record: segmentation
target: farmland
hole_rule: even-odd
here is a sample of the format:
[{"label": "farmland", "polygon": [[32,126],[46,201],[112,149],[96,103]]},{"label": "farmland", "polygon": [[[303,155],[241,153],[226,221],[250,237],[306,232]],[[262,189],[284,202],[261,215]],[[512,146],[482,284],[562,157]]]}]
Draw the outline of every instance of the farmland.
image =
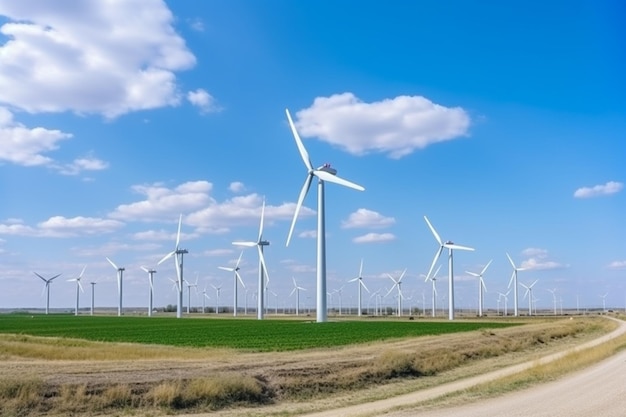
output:
[{"label": "farmland", "polygon": [[292,319],[260,321],[240,318],[208,318],[188,319],[131,317],[11,314],[0,317],[0,415],[121,415],[151,416],[207,412],[223,415],[293,415],[329,406],[383,398],[453,380],[463,375],[476,374],[583,341],[610,330],[612,323],[598,318],[471,321],[441,321],[381,319],[319,323]]},{"label": "farmland", "polygon": [[390,339],[444,334],[509,327],[516,324],[509,322],[472,322],[366,321],[345,321],[322,323],[294,320],[206,319],[180,320],[172,318],[118,317],[105,316],[39,315],[12,314],[0,316],[0,333],[26,334],[36,336],[74,338],[94,341],[151,344],[186,347],[206,347],[229,348],[253,351],[286,351],[315,348],[324,348],[381,341]]}]

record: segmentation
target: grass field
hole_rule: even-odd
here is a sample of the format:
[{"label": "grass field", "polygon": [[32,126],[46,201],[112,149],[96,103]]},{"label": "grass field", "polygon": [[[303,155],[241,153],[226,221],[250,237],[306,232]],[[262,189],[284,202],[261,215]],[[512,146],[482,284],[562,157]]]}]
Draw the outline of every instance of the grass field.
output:
[{"label": "grass field", "polygon": [[282,351],[339,346],[372,342],[397,338],[444,334],[513,326],[515,323],[491,322],[466,322],[460,321],[446,322],[396,321],[344,321],[321,323],[293,320],[209,319],[190,319],[131,317],[52,315],[0,314],[0,333],[24,334],[36,336],[74,338],[95,341],[167,345],[171,346],[232,348],[253,351]]}]

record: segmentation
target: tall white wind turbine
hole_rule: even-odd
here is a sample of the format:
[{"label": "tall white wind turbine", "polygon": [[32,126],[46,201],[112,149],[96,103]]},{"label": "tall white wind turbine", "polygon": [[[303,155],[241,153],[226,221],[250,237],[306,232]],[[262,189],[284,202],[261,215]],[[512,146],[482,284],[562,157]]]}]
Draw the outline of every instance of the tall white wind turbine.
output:
[{"label": "tall white wind turbine", "polygon": [[341,178],[336,175],[337,171],[328,164],[325,164],[318,168],[314,168],[310,159],[308,153],[301,140],[289,112],[286,108],[286,113],[292,133],[296,142],[300,155],[308,171],[297,202],[296,208],[289,232],[286,244],[288,246],[291,239],[296,221],[304,199],[307,194],[314,177],[318,177],[317,246],[317,261],[316,316],[317,322],[327,322],[326,275],[325,230],[325,201],[324,186],[325,182],[330,182],[361,191],[365,191],[362,186]]},{"label": "tall white wind turbine", "polygon": [[78,316],[79,304],[79,300],[80,292],[84,292],[82,285],[80,282],[84,273],[86,266],[84,266],[80,274],[77,278],[70,279],[67,281],[75,281],[76,283],[76,298],[75,315]]},{"label": "tall white wind turbine", "polygon": [[45,278],[41,275],[36,272],[32,272],[43,281],[44,281],[44,288],[42,292],[42,296],[44,291],[45,293],[46,291],[46,307],[45,314],[49,314],[49,307],[50,289],[50,285],[52,281],[61,275],[62,274],[58,274],[52,277],[47,279]]},{"label": "tall white wind turbine", "polygon": [[233,245],[247,247],[256,247],[258,252],[259,260],[259,271],[257,297],[257,319],[259,320],[263,319],[265,310],[264,305],[264,299],[265,301],[264,293],[266,284],[265,279],[269,280],[269,274],[266,265],[263,247],[270,245],[269,241],[263,239],[264,212],[265,210],[265,200],[264,198],[262,207],[260,224],[258,237],[256,241],[240,241],[232,242]]},{"label": "tall white wind turbine", "polygon": [[425,215],[424,218],[433,235],[439,244],[439,248],[436,253],[427,276],[429,277],[444,248],[448,248],[448,279],[449,283],[448,290],[449,320],[454,320],[454,285],[453,262],[453,251],[456,250],[475,251],[472,248],[456,244],[450,241],[443,242],[438,234]]},{"label": "tall white wind turbine", "polygon": [[362,277],[363,263],[363,259],[361,259],[361,262],[358,276],[348,281],[349,282],[353,282],[358,281],[358,316],[362,316],[362,289],[365,289],[368,293],[370,292],[366,285],[364,283]]},{"label": "tall white wind turbine", "polygon": [[[436,286],[437,276],[440,270],[441,266],[440,264],[439,266],[435,272],[431,277],[425,276],[425,282],[427,282],[430,278],[432,285],[432,298],[431,302],[432,310],[431,314],[433,318],[436,317],[436,300],[438,295],[437,292]],[[425,304],[423,308],[425,312]],[[424,276],[423,273],[422,276]]]},{"label": "tall white wind turbine", "polygon": [[533,286],[539,281],[535,280],[532,284],[528,285],[528,286],[522,283],[519,283],[527,290],[524,294],[523,298],[526,298],[528,295],[528,302],[529,306],[528,313],[529,316],[532,316],[532,300],[533,302],[532,290]]},{"label": "tall white wind turbine", "polygon": [[175,249],[171,252],[165,255],[157,264],[158,265],[173,256],[175,261],[175,265],[177,276],[177,289],[178,293],[177,302],[177,318],[182,318],[183,298],[183,284],[184,280],[183,271],[183,256],[189,252],[185,249],[181,249],[179,245],[180,243],[180,239],[182,219],[182,213],[179,217],[178,229],[176,237],[176,242]]},{"label": "tall white wind turbine", "polygon": [[509,289],[513,283],[514,287],[514,316],[519,316],[518,308],[518,271],[522,271],[526,269],[526,268],[517,267],[507,252],[506,254],[513,268],[513,272],[510,280],[508,286]]},{"label": "tall white wind turbine", "polygon": [[226,271],[233,272],[234,274],[233,291],[234,295],[233,306],[233,316],[236,317],[238,309],[238,280],[245,290],[245,285],[238,271],[240,270],[239,266],[244,251],[242,251],[234,267],[227,267],[219,266],[218,268]]},{"label": "tall white wind turbine", "polygon": [[296,304],[295,313],[297,317],[299,315],[300,297],[300,291],[306,291],[306,289],[298,285],[294,277],[292,277],[293,282],[294,286],[289,296],[292,296],[295,292],[296,296]]},{"label": "tall white wind turbine", "polygon": [[122,316],[123,306],[123,273],[126,269],[122,267],[118,267],[110,258],[106,257],[107,260],[117,272],[118,296],[119,294],[118,312],[118,316]]},{"label": "tall white wind turbine", "polygon": [[191,298],[191,288],[195,288],[196,293],[197,295],[198,276],[196,276],[196,279],[194,283],[192,283],[186,280],[185,281],[188,291],[188,297],[187,314],[190,314]]},{"label": "tall white wind turbine", "polygon": [[492,260],[490,260],[485,266],[479,274],[473,272],[467,271],[465,272],[479,279],[478,286],[478,314],[481,318],[483,316],[484,296],[484,291],[487,291],[486,286],[484,282],[483,276],[487,269],[491,265]]},{"label": "tall white wind turbine", "polygon": [[400,317],[402,314],[402,300],[404,297],[401,290],[401,286],[402,280],[405,274],[407,269],[405,269],[397,280],[393,278],[390,274],[386,274],[394,283],[385,296],[385,297],[389,295],[394,289],[397,289],[397,317]]},{"label": "tall white wind turbine", "polygon": [[553,313],[556,317],[557,313],[557,305],[556,292],[556,288],[552,289],[548,289],[547,291],[551,292],[553,297]]}]

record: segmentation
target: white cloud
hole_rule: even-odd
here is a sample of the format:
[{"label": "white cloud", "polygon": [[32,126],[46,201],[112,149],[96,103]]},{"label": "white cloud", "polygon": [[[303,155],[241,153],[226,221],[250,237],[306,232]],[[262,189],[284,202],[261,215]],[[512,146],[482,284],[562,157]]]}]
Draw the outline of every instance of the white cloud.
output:
[{"label": "white cloud", "polygon": [[242,182],[234,181],[236,182],[231,182],[229,186],[229,190],[234,193],[239,193],[245,191],[245,186]]},{"label": "white cloud", "polygon": [[49,157],[43,154],[58,149],[58,143],[63,140],[69,139],[73,135],[56,130],[51,130],[40,127],[32,128],[28,128],[21,124],[14,121],[12,113],[4,107],[0,107],[0,144],[0,161],[7,161],[18,165],[29,166],[44,166],[51,165],[54,161]]},{"label": "white cloud", "polygon": [[432,144],[467,135],[470,123],[470,119],[466,111],[459,107],[449,108],[434,103],[422,96],[402,96],[371,103],[366,103],[357,98],[354,94],[348,92],[341,94],[316,98],[312,106],[297,112],[296,124],[302,137],[316,137],[324,141],[340,147],[353,154],[360,155],[371,153],[386,153],[392,158],[399,158],[407,155],[418,149],[422,149]]},{"label": "white cloud", "polygon": [[394,224],[396,220],[392,217],[386,217],[377,212],[362,208],[350,214],[347,220],[343,221],[341,227],[346,229],[349,228],[385,228]]},{"label": "white cloud", "polygon": [[524,268],[528,270],[544,270],[557,269],[568,268],[570,265],[565,265],[548,259],[548,252],[546,249],[536,248],[527,248],[522,251],[522,255],[529,257],[528,259],[522,261],[519,267]]},{"label": "white cloud", "polygon": [[307,230],[299,233],[298,236],[298,237],[303,238],[316,238],[317,236],[317,232],[314,228],[313,230]]},{"label": "white cloud", "polygon": [[395,235],[388,233],[381,233],[383,234],[375,233],[368,233],[368,234],[354,238],[353,241],[355,243],[371,243],[386,242],[390,241],[395,240]]},{"label": "white cloud", "polygon": [[5,224],[0,224],[0,234],[23,236],[46,237],[67,237],[89,235],[98,235],[104,233],[110,233],[119,229],[125,225],[123,223],[115,220],[96,218],[78,216],[73,218],[68,218],[60,216],[54,216],[45,221],[38,223],[36,227],[28,226],[19,221],[14,220]]},{"label": "white cloud", "polygon": [[176,82],[175,71],[186,70],[195,65],[195,58],[172,26],[174,17],[162,0],[127,1],[123,0],[84,0],[80,2],[51,2],[44,0],[22,0],[0,3],[0,14],[10,19],[0,27],[0,33],[8,39],[0,48],[1,63],[0,68],[0,101],[32,113],[73,111],[80,114],[93,113],[113,117],[133,111],[180,104],[180,95]]},{"label": "white cloud", "polygon": [[195,181],[184,183],[172,189],[166,187],[159,183],[148,185],[139,185],[132,187],[135,192],[146,197],[144,200],[129,204],[124,204],[117,207],[110,215],[111,218],[131,220],[149,221],[178,218],[179,213],[192,211],[200,209],[214,201],[208,194],[212,189],[212,184],[205,181]]},{"label": "white cloud", "polygon": [[605,184],[601,185],[596,185],[592,187],[582,187],[576,190],[574,194],[574,198],[590,198],[609,195],[617,193],[623,189],[623,183],[614,181],[610,181]]},{"label": "white cloud", "polygon": [[626,269],[626,260],[622,260],[624,261],[614,261],[610,263],[607,267],[610,269]]},{"label": "white cloud", "polygon": [[187,97],[188,101],[193,105],[199,108],[202,113],[218,112],[220,108],[217,104],[213,96],[209,94],[206,90],[202,89],[196,89],[198,90],[188,92]]},{"label": "white cloud", "polygon": [[85,171],[95,171],[104,170],[110,167],[108,163],[99,159],[91,157],[76,158],[72,163],[64,166],[57,167],[60,173],[67,175],[77,175]]}]

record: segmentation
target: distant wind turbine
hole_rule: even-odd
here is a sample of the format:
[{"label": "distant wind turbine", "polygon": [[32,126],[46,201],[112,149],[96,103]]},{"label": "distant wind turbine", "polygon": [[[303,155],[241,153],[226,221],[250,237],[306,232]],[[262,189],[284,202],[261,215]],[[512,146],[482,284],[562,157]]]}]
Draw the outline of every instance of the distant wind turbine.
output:
[{"label": "distant wind turbine", "polygon": [[366,285],[364,283],[362,277],[363,263],[363,259],[361,259],[361,262],[358,276],[348,281],[349,282],[353,282],[358,281],[358,316],[362,316],[362,289],[365,289],[368,293],[370,292]]},{"label": "distant wind turbine", "polygon": [[483,315],[484,295],[484,291],[486,291],[486,286],[484,282],[483,276],[485,272],[490,265],[492,261],[491,259],[485,266],[479,274],[473,272],[467,271],[465,272],[467,273],[478,278],[479,278],[478,287],[478,315],[482,317]]},{"label": "distant wind turbine", "polygon": [[528,285],[528,286],[522,283],[520,283],[526,290],[525,295],[524,293],[524,298],[528,297],[529,308],[528,313],[529,316],[532,316],[532,289],[534,285],[539,281],[535,280],[532,284]]},{"label": "distant wind turbine", "polygon": [[97,281],[92,281],[90,282],[91,288],[91,304],[90,315],[94,316],[95,304],[95,286],[97,283]]},{"label": "distant wind turbine", "polygon": [[150,269],[143,266],[140,268],[148,274],[149,284],[149,300],[148,313],[148,317],[152,317],[153,307],[153,303],[154,281],[154,275],[157,271],[154,269],[150,268]]},{"label": "distant wind turbine", "polygon": [[423,217],[439,245],[439,248],[433,260],[427,277],[429,277],[442,252],[444,248],[448,248],[448,278],[449,284],[448,288],[449,320],[454,320],[454,285],[453,262],[453,250],[457,250],[474,251],[474,249],[469,247],[458,245],[450,241],[443,242],[438,234],[426,216]]},{"label": "distant wind turbine", "polygon": [[236,317],[238,309],[238,280],[245,290],[245,285],[239,273],[240,268],[239,267],[243,253],[243,250],[240,254],[238,259],[234,267],[226,267],[220,266],[217,268],[234,273],[233,291],[234,295],[233,306],[233,316]]},{"label": "distant wind turbine", "polygon": [[180,243],[180,239],[182,220],[182,214],[180,214],[176,239],[175,249],[166,255],[156,264],[159,265],[171,257],[174,257],[177,276],[177,288],[178,292],[177,303],[177,318],[182,318],[183,298],[183,284],[184,280],[183,269],[183,256],[189,252],[185,249],[181,249],[179,245]]},{"label": "distant wind turbine", "polygon": [[296,304],[295,313],[297,317],[299,314],[300,297],[299,295],[301,290],[306,292],[306,289],[298,285],[294,277],[292,277],[293,282],[294,286],[290,294],[289,293],[290,298],[295,292],[296,296]]},{"label": "distant wind turbine", "polygon": [[393,278],[388,272],[387,275],[394,283],[385,296],[387,296],[395,289],[397,289],[397,315],[399,318],[402,314],[402,300],[404,297],[401,290],[401,286],[402,280],[407,270],[406,267],[397,280]]},{"label": "distant wind turbine", "polygon": [[[432,298],[431,302],[432,310],[431,314],[433,318],[436,317],[436,302],[438,294],[437,293],[436,284],[437,276],[440,270],[441,266],[440,264],[439,266],[433,275],[429,278],[428,275],[424,276],[423,274],[420,275],[425,277],[425,282],[427,282],[430,278],[430,280],[432,284]],[[425,311],[425,307],[424,305],[424,309]]]},{"label": "distant wind turbine", "polygon": [[288,246],[291,239],[296,221],[304,199],[307,194],[314,177],[318,178],[317,247],[317,284],[316,293],[317,304],[316,309],[316,322],[327,322],[326,258],[325,237],[325,201],[324,186],[325,182],[330,182],[361,191],[365,189],[361,186],[336,176],[337,171],[328,164],[325,164],[318,168],[314,168],[310,159],[308,153],[301,140],[287,108],[286,113],[292,133],[296,142],[300,155],[307,169],[307,175],[300,193],[289,232],[286,244]]},{"label": "distant wind turbine", "polygon": [[76,283],[76,298],[75,315],[78,316],[79,304],[79,300],[80,292],[84,292],[83,288],[80,282],[84,273],[86,266],[84,266],[80,274],[77,278],[70,279],[67,281],[75,281]]},{"label": "distant wind turbine", "polygon": [[196,279],[194,283],[193,284],[186,280],[185,281],[186,284],[188,289],[188,297],[187,314],[190,314],[191,298],[191,288],[195,288],[197,294],[198,276],[196,276]]},{"label": "distant wind turbine", "polygon": [[259,231],[258,237],[256,241],[240,241],[232,242],[233,245],[247,247],[256,247],[258,252],[259,260],[258,294],[257,297],[257,319],[262,321],[264,314],[264,292],[266,284],[265,279],[269,280],[269,275],[265,260],[263,247],[270,245],[269,241],[263,239],[264,214],[265,208],[265,200],[264,198],[262,207]]},{"label": "distant wind turbine", "polygon": [[508,305],[507,307],[508,299],[508,294],[510,293],[510,289],[505,293],[498,292],[500,298],[501,296],[504,300],[504,309],[503,316],[507,316],[508,314]]},{"label": "distant wind turbine", "polygon": [[119,295],[118,314],[118,316],[121,316],[123,312],[122,299],[123,301],[123,273],[126,269],[122,267],[118,267],[112,260],[107,257],[106,256],[107,261],[116,269],[117,273],[118,295]]},{"label": "distant wind turbine", "polygon": [[603,312],[606,312],[606,305],[605,301],[607,296],[608,296],[608,292],[606,293],[605,294],[601,296],[603,305]]},{"label": "distant wind turbine", "polygon": [[514,297],[514,316],[519,316],[518,309],[518,271],[522,271],[526,269],[526,268],[517,267],[507,252],[506,254],[513,268],[513,272],[510,280],[508,286],[509,289],[513,283]]},{"label": "distant wind turbine", "polygon": [[61,275],[62,274],[58,274],[52,277],[47,279],[45,278],[41,275],[36,272],[32,272],[43,281],[44,281],[44,288],[42,291],[42,296],[44,291],[45,293],[46,291],[46,306],[45,315],[49,314],[49,309],[50,289],[50,285],[52,281]]},{"label": "distant wind turbine", "polygon": [[551,292],[553,297],[553,310],[555,317],[557,314],[557,307],[556,292],[556,288],[552,289],[548,289],[547,291]]},{"label": "distant wind turbine", "polygon": [[210,285],[215,289],[216,293],[216,308],[215,310],[216,314],[219,314],[219,301],[221,289],[221,284],[219,284],[216,286],[212,284]]}]

